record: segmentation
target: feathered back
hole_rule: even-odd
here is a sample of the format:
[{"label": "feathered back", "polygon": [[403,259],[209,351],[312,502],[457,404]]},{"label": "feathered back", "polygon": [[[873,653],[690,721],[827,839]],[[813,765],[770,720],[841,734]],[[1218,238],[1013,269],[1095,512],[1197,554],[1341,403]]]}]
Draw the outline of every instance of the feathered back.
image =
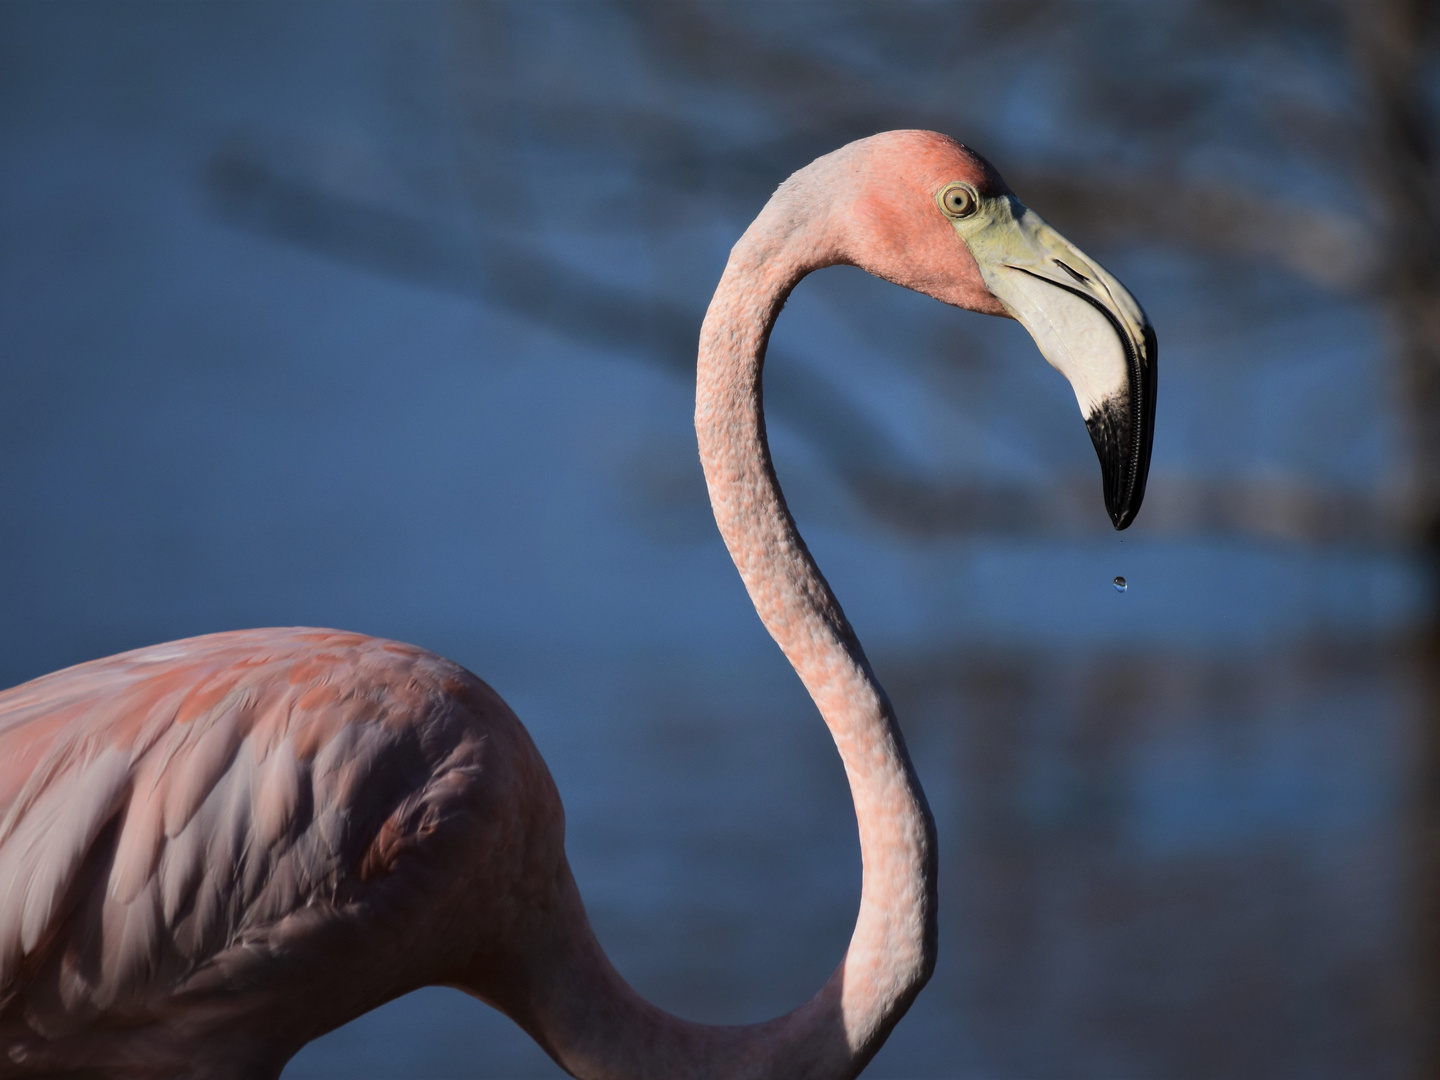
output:
[{"label": "feathered back", "polygon": [[203,984],[228,955],[276,948],[287,932],[352,902],[463,807],[478,782],[484,740],[472,722],[476,710],[509,712],[488,687],[458,666],[412,646],[325,630],[289,629],[223,633],[130,652],[67,669],[0,693],[0,1014],[22,1004],[28,1026],[50,1036],[73,1030],[100,1012],[143,1012],[147,1001]]}]

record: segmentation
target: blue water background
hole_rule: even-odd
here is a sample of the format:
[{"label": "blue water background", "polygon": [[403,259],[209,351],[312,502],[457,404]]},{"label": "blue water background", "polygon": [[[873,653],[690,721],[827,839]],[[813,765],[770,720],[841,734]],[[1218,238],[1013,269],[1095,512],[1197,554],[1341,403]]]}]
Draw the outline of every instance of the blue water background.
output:
[{"label": "blue water background", "polygon": [[[318,4],[5,4],[0,19],[0,675],[5,686],[96,655],[213,630],[260,625],[329,625],[412,641],[461,661],[503,692],[534,734],[566,801],[571,859],[603,943],[626,978],[665,1008],[714,1023],[758,1020],[791,1008],[819,986],[842,953],[858,902],[859,860],[845,780],[822,725],[756,619],[708,516],[694,448],[687,360],[590,340],[465,284],[471,243],[492,233],[632,295],[701,305],[757,202],[715,194],[713,208],[655,224],[628,163],[527,130],[527,102],[641,107],[744,144],[765,139],[775,118],[657,65],[618,6],[538,4],[506,6],[503,55],[467,50],[450,7]],[[1419,571],[1393,550],[1157,530],[946,534],[918,535],[888,526],[859,505],[829,444],[799,414],[771,416],[774,455],[800,525],[897,702],[941,830],[943,919],[940,970],[867,1075],[879,1077],[1400,1076],[1406,1057],[1409,699],[1392,644],[1419,615]],[[1320,303],[1282,277],[1254,313],[1221,308],[1211,267],[1144,245],[1095,251],[1146,304],[1163,345],[1152,479],[1268,475],[1369,496],[1393,479],[1397,450],[1378,320],[1360,304]],[[869,449],[919,477],[983,476],[1025,486],[1083,477],[1102,516],[1094,458],[1068,389],[1016,325],[955,311],[839,268],[801,285],[775,331],[775,354],[862,418]],[[286,1077],[549,1077],[559,1072],[509,1021],[455,991],[428,990],[394,1003],[306,1048]],[[207,169],[235,147],[354,201],[432,223],[456,261],[386,268],[271,234],[220,206]],[[1055,88],[1020,65],[990,89],[996,159],[1040,154],[1057,142]],[[861,48],[823,25],[816,48]],[[495,199],[478,210],[467,177]],[[965,85],[957,70],[925,92]]]}]

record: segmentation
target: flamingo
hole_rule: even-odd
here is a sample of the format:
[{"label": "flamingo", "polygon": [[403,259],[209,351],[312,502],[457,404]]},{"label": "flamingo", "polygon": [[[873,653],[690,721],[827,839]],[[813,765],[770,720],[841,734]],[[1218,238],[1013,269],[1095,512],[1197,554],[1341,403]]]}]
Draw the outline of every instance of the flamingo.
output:
[{"label": "flamingo", "polygon": [[712,1027],[675,1018],[640,998],[610,964],[593,934],[565,856],[562,801],[523,724],[492,689],[461,666],[414,646],[331,630],[297,628],[227,631],[132,651],[52,673],[0,694],[0,1075],[273,1079],[305,1042],[425,984],[457,987],[510,1016],[571,1075],[589,1080],[632,1078],[850,1078],[864,1069],[930,976],[936,959],[936,831],[893,710],[842,610],[799,535],[772,470],[762,411],[761,374],[768,335],[787,296],[806,273],[842,262],[970,311],[1017,318],[1072,386],[1101,461],[1105,505],[1116,529],[1132,522],[1145,491],[1153,424],[1157,345],[1144,312],[1122,285],[1019,202],[985,159],[942,134],[899,130],[862,139],[818,159],[784,181],[734,247],[700,331],[696,416],[699,450],[718,527],[762,621],[798,673],[834,738],[852,790],[863,862],[862,898],[853,936],[838,968],[813,998],[783,1017],[753,1026]]}]

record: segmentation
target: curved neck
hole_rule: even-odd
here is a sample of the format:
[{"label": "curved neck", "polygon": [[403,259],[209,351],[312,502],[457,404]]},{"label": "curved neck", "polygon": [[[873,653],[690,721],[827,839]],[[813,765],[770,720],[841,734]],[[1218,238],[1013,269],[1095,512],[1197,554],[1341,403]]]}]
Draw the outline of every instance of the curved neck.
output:
[{"label": "curved neck", "polygon": [[789,292],[809,271],[849,259],[826,222],[806,215],[803,194],[787,184],[735,246],[702,328],[698,367],[696,423],[702,461],[717,525],[762,621],[798,674],[832,734],[846,771],[856,811],[863,867],[861,906],[848,951],[826,988],[838,990],[843,1034],[856,1072],[878,1048],[933,971],[936,939],[936,861],[934,825],[891,706],[839,604],[799,534],[777,482],[765,432],[761,375],[770,331]]},{"label": "curved neck", "polygon": [[562,1064],[579,1077],[735,1077],[816,1080],[854,1077],[870,1059],[933,971],[936,938],[935,829],[892,709],[842,611],[797,530],[776,480],[765,434],[761,381],[765,348],[776,316],[795,284],[812,269],[847,260],[825,237],[825,223],[805,214],[792,179],[778,194],[735,247],[702,327],[698,366],[696,423],[702,460],[717,524],[764,625],[795,668],[832,734],[848,776],[857,816],[863,867],[862,897],[857,923],[845,958],[815,998],[785,1017],[752,1027],[716,1028],[681,1021],[643,1002],[614,971],[593,940],[567,870],[562,884],[585,935],[570,940],[554,958],[557,981],[540,1016],[523,1022]]}]

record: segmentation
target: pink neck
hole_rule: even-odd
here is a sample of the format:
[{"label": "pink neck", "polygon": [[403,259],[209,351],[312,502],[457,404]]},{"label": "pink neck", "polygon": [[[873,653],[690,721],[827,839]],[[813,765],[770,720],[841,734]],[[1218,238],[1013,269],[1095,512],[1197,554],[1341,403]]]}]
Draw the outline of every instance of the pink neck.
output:
[{"label": "pink neck", "polygon": [[594,941],[567,870],[563,891],[584,934],[558,944],[547,999],[527,1027],[569,1071],[587,1080],[630,1077],[833,1080],[855,1076],[877,1051],[933,970],[936,941],[934,825],[889,702],[834,596],[800,537],[775,478],[765,433],[760,384],[766,343],[779,310],[797,282],[814,268],[848,260],[807,202],[799,176],[783,186],[735,247],[702,327],[699,355],[696,420],[700,452],[717,524],[760,617],[801,678],[834,738],[848,775],[857,816],[863,865],[862,903],[849,947],[840,965],[814,999],[784,1017],[752,1027],[717,1028],[683,1022],[645,1003],[614,971]]}]

